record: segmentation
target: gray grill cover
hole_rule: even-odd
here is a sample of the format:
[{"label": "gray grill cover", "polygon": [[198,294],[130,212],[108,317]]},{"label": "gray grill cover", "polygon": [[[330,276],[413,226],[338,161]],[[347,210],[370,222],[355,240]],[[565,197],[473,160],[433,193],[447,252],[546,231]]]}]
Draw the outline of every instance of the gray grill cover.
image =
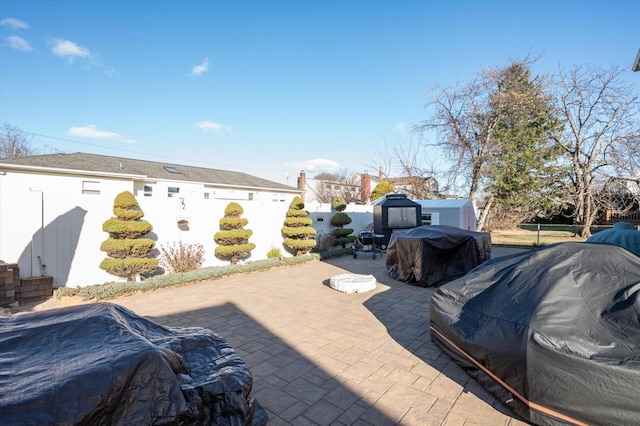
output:
[{"label": "gray grill cover", "polygon": [[181,425],[198,424],[223,425],[266,424],[267,413],[248,396],[253,382],[248,368],[223,338],[209,330],[201,328],[165,328],[122,307],[107,302],[80,306],[0,317],[0,423],[10,425],[28,424],[35,425]]},{"label": "gray grill cover", "polygon": [[482,265],[464,277],[440,287],[431,298],[431,339],[500,400],[527,420],[540,425],[559,425],[579,423],[598,425],[640,425],[640,258],[619,247],[584,243],[562,243],[538,250],[494,259]]},{"label": "gray grill cover", "polygon": [[450,226],[436,225],[419,227],[406,231],[396,231],[392,234],[386,255],[386,268],[392,278],[424,287],[430,287],[442,284],[462,276],[491,257],[491,238],[489,233],[469,231]]}]

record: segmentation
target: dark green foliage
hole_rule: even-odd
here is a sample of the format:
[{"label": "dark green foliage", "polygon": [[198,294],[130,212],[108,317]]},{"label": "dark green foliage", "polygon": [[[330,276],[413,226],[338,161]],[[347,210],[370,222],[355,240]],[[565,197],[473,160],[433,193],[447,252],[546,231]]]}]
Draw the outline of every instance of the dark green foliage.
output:
[{"label": "dark green foliage", "polygon": [[221,230],[214,235],[214,240],[218,245],[215,249],[215,255],[222,258],[228,258],[232,264],[236,264],[239,258],[247,257],[256,246],[254,243],[249,243],[248,241],[253,232],[242,228],[248,224],[248,220],[240,217],[244,211],[238,203],[232,202],[225,208],[225,217],[221,218],[219,223]]},{"label": "dark green foliage", "polygon": [[339,245],[343,248],[356,240],[356,236],[348,236],[355,230],[348,228],[344,228],[344,226],[350,224],[353,220],[345,213],[342,212],[348,207],[343,197],[335,197],[332,203],[333,208],[339,212],[333,215],[330,221],[331,225],[338,228],[332,231],[332,233],[335,237],[334,242],[335,245]]},{"label": "dark green foliage", "polygon": [[125,278],[129,281],[134,281],[137,274],[144,275],[151,274],[158,266],[158,260],[147,257],[155,244],[151,239],[140,238],[154,229],[148,222],[140,220],[144,215],[132,193],[126,191],[117,195],[114,201],[113,212],[116,216],[109,219],[103,223],[103,231],[109,232],[109,238],[101,244],[100,249],[106,252],[109,257],[101,261],[100,268],[114,275]]},{"label": "dark green foliage", "polygon": [[551,192],[554,187],[549,183],[554,181],[553,176],[559,172],[552,166],[560,153],[552,148],[552,138],[562,124],[555,116],[550,97],[544,92],[544,87],[538,78],[533,78],[527,65],[515,62],[503,69],[499,83],[491,94],[489,115],[496,118],[492,136],[496,141],[487,172],[490,179],[488,187],[493,197],[493,207],[495,219],[506,226],[513,226],[530,219],[550,208],[549,201]]},{"label": "dark green foliage", "polygon": [[316,246],[316,242],[313,238],[316,233],[315,229],[311,227],[312,221],[306,217],[310,214],[304,210],[304,203],[300,197],[295,197],[291,203],[287,212],[287,216],[282,231],[284,237],[284,243],[286,247],[295,252],[296,256],[302,255]]},{"label": "dark green foliage", "polygon": [[353,232],[353,229],[343,228],[339,228],[341,229],[336,229],[332,231],[332,236],[333,234],[335,238],[340,238],[345,237],[349,235]]},{"label": "dark green foliage", "polygon": [[350,224],[353,220],[345,213],[340,212],[333,215],[330,221],[331,225],[334,226],[341,228],[346,225]]}]

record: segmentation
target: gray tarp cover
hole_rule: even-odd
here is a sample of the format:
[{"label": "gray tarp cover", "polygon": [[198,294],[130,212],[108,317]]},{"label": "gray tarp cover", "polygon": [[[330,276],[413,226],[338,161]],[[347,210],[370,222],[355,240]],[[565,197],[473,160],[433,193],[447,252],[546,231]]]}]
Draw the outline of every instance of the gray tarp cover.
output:
[{"label": "gray tarp cover", "polygon": [[585,243],[562,243],[538,250],[494,259],[482,265],[464,277],[440,287],[431,298],[431,339],[500,400],[527,420],[540,425],[580,424],[601,425],[640,425],[640,258],[619,247]]},{"label": "gray tarp cover", "polygon": [[248,368],[223,338],[209,330],[201,328],[166,328],[117,305],[106,303],[94,304],[0,317],[0,424],[15,425],[113,425],[223,425],[266,424],[267,414],[249,395],[252,385],[252,379]]},{"label": "gray tarp cover", "polygon": [[411,283],[424,287],[436,286],[462,276],[475,267],[489,259],[491,255],[491,238],[489,233],[469,231],[450,226],[435,225],[418,227],[407,231],[396,231],[392,234],[386,255],[386,268],[391,277],[397,280]]}]

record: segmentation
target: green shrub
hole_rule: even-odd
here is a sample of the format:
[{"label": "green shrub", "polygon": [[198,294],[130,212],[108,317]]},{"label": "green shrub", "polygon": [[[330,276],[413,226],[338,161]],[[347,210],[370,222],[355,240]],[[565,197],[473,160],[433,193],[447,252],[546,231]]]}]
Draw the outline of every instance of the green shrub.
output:
[{"label": "green shrub", "polygon": [[394,191],[395,189],[394,185],[389,182],[385,181],[380,181],[376,186],[373,191],[370,197],[372,201],[381,197],[385,195],[390,192]]},{"label": "green shrub", "polygon": [[348,243],[349,244],[355,241],[357,237],[349,235],[355,230],[348,228],[344,228],[344,226],[349,224],[353,221],[347,214],[343,212],[346,208],[347,204],[343,197],[338,196],[333,199],[332,207],[339,212],[333,215],[330,221],[331,225],[338,228],[332,231],[335,238],[334,241],[335,245],[339,245],[344,249]]},{"label": "green shrub", "polygon": [[316,232],[314,228],[310,226],[312,222],[308,217],[309,213],[304,210],[304,203],[300,197],[294,197],[287,212],[287,216],[285,220],[284,225],[281,231],[284,237],[284,244],[298,256],[304,254],[316,246],[316,241],[312,239]]},{"label": "green shrub", "polygon": [[99,266],[104,270],[111,274],[124,278],[127,278],[128,281],[134,281],[136,273],[142,275],[142,276],[149,275],[155,271],[159,263],[158,259],[144,258],[105,258]]},{"label": "green shrub", "polygon": [[147,255],[155,245],[154,241],[150,239],[119,239],[109,238],[100,245],[100,250],[106,252],[111,258],[143,257]]},{"label": "green shrub", "polygon": [[99,266],[109,273],[133,281],[137,274],[144,275],[151,274],[158,266],[158,260],[147,257],[155,244],[151,239],[140,238],[144,235],[152,231],[153,227],[148,222],[140,220],[144,215],[132,193],[125,191],[114,197],[113,212],[116,216],[109,219],[103,223],[102,229],[109,234],[109,238],[102,243],[100,249],[106,252],[109,257],[103,260]]},{"label": "green shrub", "polygon": [[153,227],[147,221],[141,221],[123,220],[119,218],[111,218],[103,223],[103,231],[109,233],[111,237],[116,239],[129,238],[135,239],[147,234],[153,230]]},{"label": "green shrub", "polygon": [[280,248],[273,246],[272,246],[269,251],[267,251],[266,255],[268,259],[272,259],[277,258],[279,259],[282,255]]},{"label": "green shrub", "polygon": [[242,229],[249,221],[240,217],[244,211],[238,203],[232,202],[225,208],[225,216],[219,220],[219,224],[221,231],[215,233],[214,240],[218,245],[215,249],[215,255],[221,258],[228,258],[232,264],[236,264],[239,258],[243,258],[249,256],[251,251],[256,247],[254,243],[249,243],[248,241],[253,231]]}]

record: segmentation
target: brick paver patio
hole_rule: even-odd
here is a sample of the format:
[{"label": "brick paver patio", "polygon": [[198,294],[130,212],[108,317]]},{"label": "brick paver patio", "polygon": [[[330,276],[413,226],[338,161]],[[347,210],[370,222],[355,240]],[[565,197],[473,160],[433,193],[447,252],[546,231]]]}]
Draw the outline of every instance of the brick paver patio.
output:
[{"label": "brick paver patio", "polygon": [[[517,416],[505,408],[456,365],[430,341],[429,326],[429,300],[433,290],[394,281],[387,274],[383,258],[360,255],[356,260],[348,256],[303,264],[120,298],[113,301],[167,326],[198,326],[210,328],[225,338],[248,364],[254,379],[253,395],[270,415],[269,425],[291,424],[296,425],[526,425]],[[344,272],[374,275],[378,282],[377,289],[367,293],[347,294],[329,288],[329,277]]]}]

